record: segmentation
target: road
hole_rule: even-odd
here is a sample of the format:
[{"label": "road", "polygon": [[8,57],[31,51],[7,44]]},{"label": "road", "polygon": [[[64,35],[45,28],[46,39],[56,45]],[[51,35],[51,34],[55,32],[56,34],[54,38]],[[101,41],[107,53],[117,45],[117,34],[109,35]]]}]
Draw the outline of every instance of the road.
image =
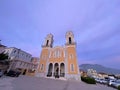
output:
[{"label": "road", "polygon": [[0,78],[0,90],[117,90],[111,87],[109,87],[105,85],[99,85],[101,84],[93,85],[87,84],[83,82],[75,81],[68,81],[55,79],[41,78],[26,76],[21,76],[17,78],[12,77],[8,77]]}]

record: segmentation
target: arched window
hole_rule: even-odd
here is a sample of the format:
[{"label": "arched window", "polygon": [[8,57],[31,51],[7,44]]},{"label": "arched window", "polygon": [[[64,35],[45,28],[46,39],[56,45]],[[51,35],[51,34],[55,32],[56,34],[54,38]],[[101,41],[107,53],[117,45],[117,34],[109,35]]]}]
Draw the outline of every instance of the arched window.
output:
[{"label": "arched window", "polygon": [[48,46],[49,40],[47,40],[46,46]]},{"label": "arched window", "polygon": [[71,44],[72,43],[71,38],[70,36],[69,38],[69,44]]},{"label": "arched window", "polygon": [[69,58],[72,59],[74,58],[74,55],[73,54],[69,54]]}]

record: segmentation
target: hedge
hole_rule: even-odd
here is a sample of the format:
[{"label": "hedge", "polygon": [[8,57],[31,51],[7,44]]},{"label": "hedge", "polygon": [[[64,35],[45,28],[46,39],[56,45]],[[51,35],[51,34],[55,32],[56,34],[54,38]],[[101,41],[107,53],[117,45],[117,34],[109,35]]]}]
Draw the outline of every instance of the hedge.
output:
[{"label": "hedge", "polygon": [[118,86],[118,90],[120,90],[120,86]]},{"label": "hedge", "polygon": [[96,82],[94,78],[86,77],[81,77],[81,79],[82,81],[87,83],[90,84],[96,84]]}]

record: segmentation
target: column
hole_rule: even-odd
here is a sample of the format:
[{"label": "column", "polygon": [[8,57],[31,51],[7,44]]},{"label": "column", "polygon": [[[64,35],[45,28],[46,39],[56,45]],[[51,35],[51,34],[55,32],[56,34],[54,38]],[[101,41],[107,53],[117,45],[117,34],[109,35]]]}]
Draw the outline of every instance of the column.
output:
[{"label": "column", "polygon": [[59,66],[58,67],[59,69],[58,74],[60,77],[60,64],[58,63]]},{"label": "column", "polygon": [[52,75],[54,78],[54,62],[53,64]]}]

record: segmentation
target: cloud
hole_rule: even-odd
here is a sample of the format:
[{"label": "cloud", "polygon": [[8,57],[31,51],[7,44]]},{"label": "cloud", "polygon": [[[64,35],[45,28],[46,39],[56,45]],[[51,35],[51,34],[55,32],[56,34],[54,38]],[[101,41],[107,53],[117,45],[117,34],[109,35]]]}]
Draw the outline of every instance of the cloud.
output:
[{"label": "cloud", "polygon": [[[41,45],[42,45],[47,34],[52,33],[54,36],[54,46],[63,45],[65,44],[65,33],[70,30],[72,30],[74,34],[76,42],[77,42],[77,51],[79,63],[96,63],[105,64],[109,66],[115,67],[118,66],[119,60],[120,59],[115,58],[115,57],[120,55],[120,39],[119,41],[120,35],[120,17],[119,19],[120,13],[120,1],[118,0],[102,0],[98,1],[94,0],[91,1],[87,0],[74,0],[76,1],[70,0],[62,0],[58,1],[54,0],[50,1],[46,0],[42,1],[41,0],[31,1],[28,0],[24,1],[25,0],[17,1],[7,1],[3,0],[5,1],[0,1],[0,39],[2,39],[2,43],[8,46],[14,46],[22,49],[30,53],[34,56],[39,56],[41,49]],[[113,66],[111,62],[115,60],[117,60],[113,64]]]}]

